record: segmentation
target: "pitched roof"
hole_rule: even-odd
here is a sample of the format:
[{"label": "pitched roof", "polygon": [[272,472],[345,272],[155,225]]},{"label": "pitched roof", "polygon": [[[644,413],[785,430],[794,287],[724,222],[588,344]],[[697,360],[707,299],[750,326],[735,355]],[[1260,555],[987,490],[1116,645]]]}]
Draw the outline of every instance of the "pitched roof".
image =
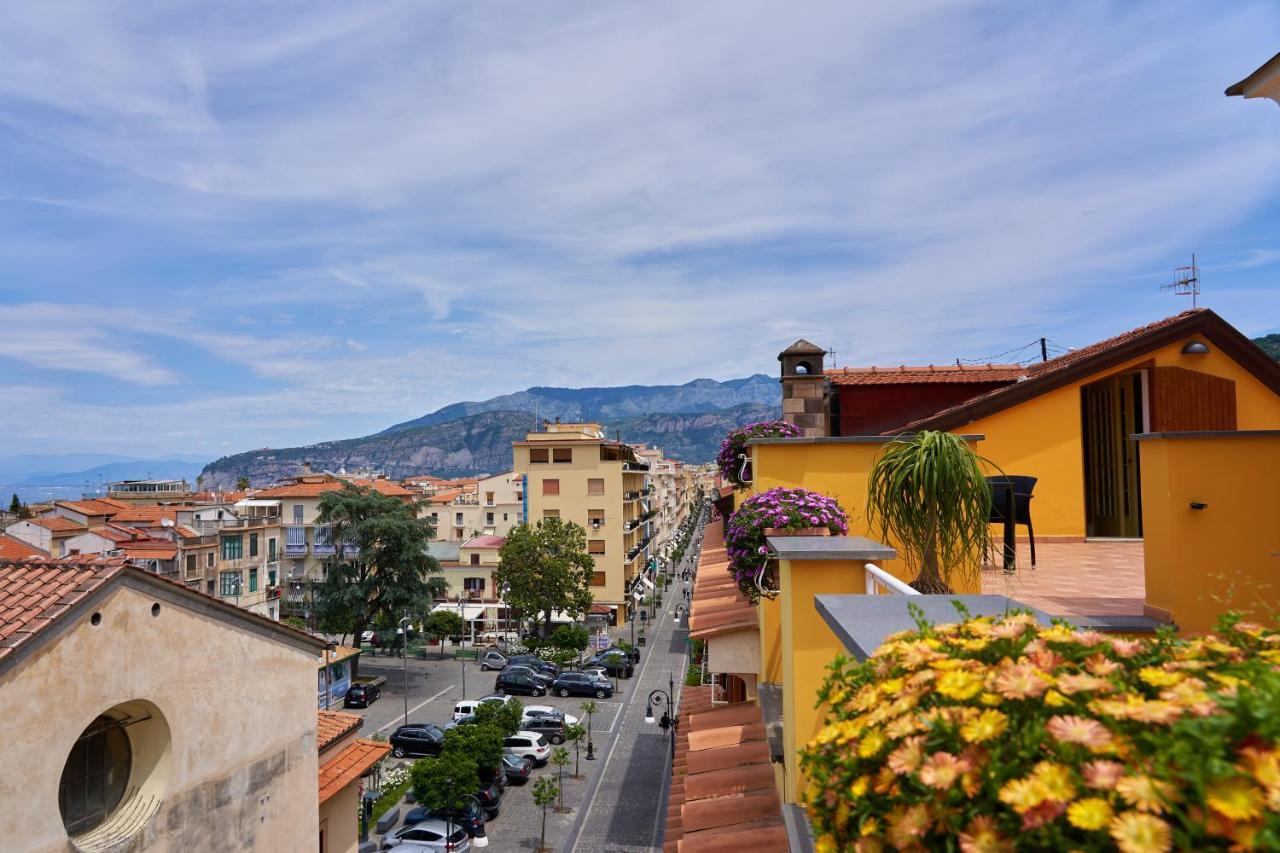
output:
[{"label": "pitched roof", "polygon": [[44,516],[27,519],[32,523],[56,533],[65,533],[82,532],[88,529],[85,525],[79,522],[59,516]]},{"label": "pitched roof", "polygon": [[[173,506],[147,505],[137,505],[122,510],[112,518],[112,522],[125,523],[145,523],[153,525],[158,525],[160,521],[166,519],[172,521],[176,520],[178,508]],[[192,507],[181,507],[186,510]]]},{"label": "pitched roof", "polygon": [[446,504],[450,503],[464,491],[461,489],[454,489],[436,493],[427,498],[428,502],[432,504]]},{"label": "pitched roof", "polygon": [[359,479],[333,479],[315,480],[305,479],[294,483],[261,490],[254,494],[255,499],[282,498],[295,498],[318,497],[329,492],[342,490],[347,482],[365,488],[371,487],[379,493],[394,497],[416,497],[415,493],[392,481],[380,478],[375,480]]},{"label": "pitched roof", "polygon": [[462,548],[477,550],[498,550],[502,548],[507,541],[505,537],[490,535],[482,535],[473,537],[462,544]]},{"label": "pitched roof", "polygon": [[[330,665],[347,659],[353,657],[362,653],[360,649],[352,647],[337,645],[334,650],[329,652],[327,663]],[[326,655],[322,650],[318,656],[318,666],[323,668],[326,663]]]},{"label": "pitched roof", "polygon": [[1278,53],[1242,80],[1228,87],[1223,93],[1227,96],[1247,96],[1254,83],[1261,80],[1274,71],[1280,70],[1280,53]]},{"label": "pitched roof", "polygon": [[391,744],[362,739],[357,739],[352,743],[343,749],[334,757],[320,766],[318,775],[319,801],[322,804],[373,768],[376,763],[391,752]]},{"label": "pitched roof", "polygon": [[740,630],[758,630],[758,610],[738,588],[735,580],[728,572],[729,559],[724,546],[723,519],[706,524],[698,569],[693,586],[689,618],[689,637],[701,639]]},{"label": "pitched roof", "polygon": [[1069,352],[1048,361],[1027,366],[1027,378],[1013,384],[987,392],[885,432],[889,434],[926,429],[948,430],[963,426],[972,421],[1139,357],[1153,350],[1193,335],[1204,336],[1275,393],[1280,395],[1280,365],[1232,326],[1211,310],[1199,307]]},{"label": "pitched roof", "polygon": [[754,703],[738,703],[711,708],[711,688],[702,686],[683,689],[664,843],[666,853],[727,853],[740,850],[786,853],[789,849],[760,707]]},{"label": "pitched roof", "polygon": [[120,550],[129,558],[167,560],[177,558],[177,547],[174,543],[161,540],[138,540],[120,544]]},{"label": "pitched roof", "polygon": [[94,499],[87,499],[79,501],[55,501],[55,506],[63,507],[77,513],[89,516],[101,515],[110,517],[121,511],[125,507],[119,506],[118,502]]},{"label": "pitched roof", "polygon": [[1017,364],[988,364],[984,365],[940,365],[884,367],[880,366],[838,368],[827,372],[831,384],[839,386],[959,383],[1007,383],[1016,381],[1027,374],[1026,368]]},{"label": "pitched roof", "polygon": [[10,560],[36,556],[44,556],[44,552],[22,541],[0,533],[0,560]]},{"label": "pitched roof", "polygon": [[799,339],[783,351],[778,357],[780,361],[784,355],[824,355],[826,350],[804,339]]},{"label": "pitched roof", "polygon": [[349,713],[325,711],[317,711],[317,743],[318,751],[322,753],[327,749],[346,735],[359,729],[363,723],[363,718],[358,715]]},{"label": "pitched roof", "polygon": [[33,557],[0,565],[0,661],[5,658],[68,610],[73,605],[125,568],[124,558],[103,558],[96,555],[82,555],[60,559]]}]

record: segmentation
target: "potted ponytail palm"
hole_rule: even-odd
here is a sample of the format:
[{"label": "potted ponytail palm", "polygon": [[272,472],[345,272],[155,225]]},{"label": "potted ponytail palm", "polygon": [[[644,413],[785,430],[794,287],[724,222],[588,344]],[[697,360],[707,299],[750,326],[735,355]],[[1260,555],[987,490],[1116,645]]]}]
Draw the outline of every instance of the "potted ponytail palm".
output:
[{"label": "potted ponytail palm", "polygon": [[991,492],[981,465],[992,463],[976,455],[965,438],[946,432],[924,431],[891,443],[877,459],[869,477],[867,516],[871,527],[882,540],[894,544],[909,566],[918,572],[910,586],[925,594],[953,594],[953,580],[972,585],[979,579],[980,563],[990,544]]}]

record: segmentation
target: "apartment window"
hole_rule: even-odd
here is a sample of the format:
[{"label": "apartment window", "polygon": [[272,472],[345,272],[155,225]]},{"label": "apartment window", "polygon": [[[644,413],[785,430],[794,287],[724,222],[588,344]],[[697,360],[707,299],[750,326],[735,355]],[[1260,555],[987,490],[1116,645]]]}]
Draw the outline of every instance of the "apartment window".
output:
[{"label": "apartment window", "polygon": [[270,537],[268,540],[268,562],[275,562],[277,559],[277,537]]},{"label": "apartment window", "polygon": [[305,548],[306,544],[306,532],[304,527],[290,527],[286,529],[287,545]]},{"label": "apartment window", "polygon": [[560,518],[560,511],[557,509],[547,509],[543,511],[543,519],[552,518]]},{"label": "apartment window", "polygon": [[488,512],[486,515],[486,525],[493,525],[495,521],[495,514],[492,512]]},{"label": "apartment window", "polygon": [[485,501],[487,506],[493,506],[495,501],[495,492],[486,492]]},{"label": "apartment window", "polygon": [[268,570],[268,586],[275,586],[277,583],[277,574],[276,570]]},{"label": "apartment window", "polygon": [[560,493],[560,483],[559,479],[542,479],[542,494],[545,496],[558,496]]},{"label": "apartment window", "polygon": [[258,533],[254,532],[249,534],[249,557],[257,557],[259,552],[258,543]]},{"label": "apartment window", "polygon": [[545,448],[532,448],[530,451],[530,463],[547,463],[549,460],[549,451]]},{"label": "apartment window", "polygon": [[472,577],[468,578],[464,578],[464,590],[468,592],[483,592],[485,588],[485,579],[481,577]]},{"label": "apartment window", "polygon": [[474,566],[480,565],[480,555],[474,553],[470,555],[470,564]]},{"label": "apartment window", "polygon": [[439,520],[438,512],[431,512],[430,519],[433,524],[437,524]]},{"label": "apartment window", "polygon": [[595,539],[587,541],[589,554],[601,555],[605,554],[605,540]]},{"label": "apartment window", "polygon": [[196,554],[190,554],[186,556],[186,570],[188,575],[193,574],[197,568]]},{"label": "apartment window", "polygon": [[292,505],[293,524],[303,524],[303,505],[299,504]]},{"label": "apartment window", "polygon": [[605,495],[605,484],[603,478],[589,478],[587,481],[587,494],[596,496]]},{"label": "apartment window", "polygon": [[505,512],[503,514],[503,518],[504,522],[508,521],[509,519],[509,514]]},{"label": "apartment window", "polygon": [[592,573],[591,586],[601,587],[605,586],[607,582],[606,577],[606,572],[602,571],[596,571]]},{"label": "apartment window", "polygon": [[592,530],[598,530],[605,523],[604,510],[600,509],[588,509],[588,523]]},{"label": "apartment window", "polygon": [[553,463],[572,463],[572,448],[555,448],[552,452]]},{"label": "apartment window", "polygon": [[249,571],[249,592],[253,593],[258,591],[259,578],[258,577],[258,569],[252,567]]},{"label": "apartment window", "polygon": [[221,540],[221,554],[223,560],[235,560],[243,558],[243,537],[239,535],[233,536],[224,536]]},{"label": "apartment window", "polygon": [[207,565],[210,569],[213,567],[215,559],[215,555],[211,550],[207,555]]},{"label": "apartment window", "polygon": [[221,572],[219,575],[219,591],[221,596],[235,596],[240,594],[240,589],[242,580],[240,572]]}]

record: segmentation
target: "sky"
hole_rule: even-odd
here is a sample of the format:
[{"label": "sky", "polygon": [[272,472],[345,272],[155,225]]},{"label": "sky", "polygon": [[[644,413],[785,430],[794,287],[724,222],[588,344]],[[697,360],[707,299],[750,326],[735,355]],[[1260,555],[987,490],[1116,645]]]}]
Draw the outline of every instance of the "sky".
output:
[{"label": "sky", "polygon": [[800,336],[835,350],[838,364],[943,363],[998,354],[1044,335],[1062,346],[1082,345],[1190,307],[1158,287],[1197,252],[1206,304],[1251,336],[1280,330],[1280,110],[1274,102],[1224,97],[1223,91],[1280,50],[1280,5],[1266,2],[881,2],[493,2],[49,3],[7,7],[0,32],[0,454],[86,451],[203,457],[366,434],[446,405],[540,385],[668,384],[775,372],[777,353]]}]

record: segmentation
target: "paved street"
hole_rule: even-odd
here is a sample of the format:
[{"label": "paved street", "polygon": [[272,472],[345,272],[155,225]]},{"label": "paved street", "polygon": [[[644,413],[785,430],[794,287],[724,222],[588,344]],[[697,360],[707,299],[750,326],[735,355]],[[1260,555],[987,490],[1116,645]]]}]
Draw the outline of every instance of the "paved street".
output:
[{"label": "paved street", "polygon": [[[635,678],[618,681],[620,692],[611,700],[596,701],[599,709],[592,726],[597,760],[580,762],[583,779],[571,779],[572,761],[565,770],[565,814],[547,810],[547,844],[551,849],[587,853],[598,851],[646,851],[659,848],[665,817],[671,740],[659,726],[644,724],[646,700],[652,689],[668,690],[673,680],[678,701],[687,656],[685,622],[674,617],[675,608],[684,601],[681,583],[671,585],[660,611],[646,632],[647,640]],[[452,660],[408,660],[409,719],[414,722],[449,720],[454,703],[462,697],[463,663]],[[499,817],[488,825],[490,852],[504,853],[536,849],[542,814],[532,801],[532,779],[529,784],[507,788]],[[364,737],[378,730],[388,735],[402,722],[404,711],[404,671],[399,658],[363,658],[360,673],[387,676],[382,698],[366,711],[356,711],[365,717]],[[475,698],[492,692],[495,673],[481,673],[475,663],[466,663],[466,697]],[[583,698],[520,697],[527,704],[548,704],[580,717]],[[692,546],[685,562],[676,571],[696,565],[696,546]],[[534,778],[557,772],[553,764],[535,770]],[[630,639],[629,627],[614,629],[614,639]],[[655,708],[655,716],[660,718],[663,708]]]}]

